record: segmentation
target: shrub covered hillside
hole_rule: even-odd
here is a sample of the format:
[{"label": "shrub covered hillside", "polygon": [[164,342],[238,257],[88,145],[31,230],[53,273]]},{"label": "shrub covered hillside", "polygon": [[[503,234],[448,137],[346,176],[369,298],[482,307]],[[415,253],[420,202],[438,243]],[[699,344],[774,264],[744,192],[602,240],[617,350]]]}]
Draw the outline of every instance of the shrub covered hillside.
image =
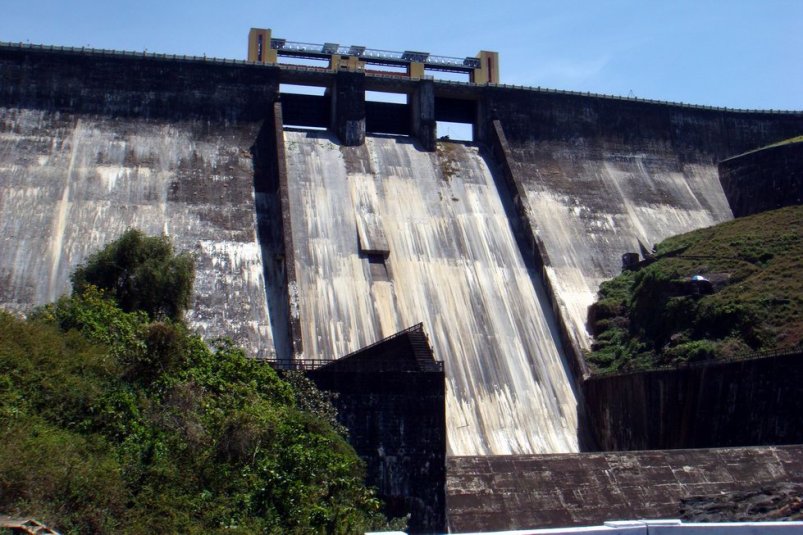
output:
[{"label": "shrub covered hillside", "polygon": [[736,220],[667,239],[656,247],[654,262],[621,275],[601,285],[598,302],[589,308],[589,326],[595,338],[588,360],[597,371],[639,369],[710,359],[726,359],[755,352],[774,350],[795,350],[803,348],[803,206],[793,206]]},{"label": "shrub covered hillside", "polygon": [[[354,452],[330,422],[331,416],[326,407],[310,413],[301,406],[314,406],[298,399],[297,388],[279,379],[271,367],[248,360],[241,350],[222,340],[210,347],[189,332],[180,319],[192,277],[192,259],[174,255],[169,242],[130,231],[76,272],[74,294],[38,310],[25,321],[0,313],[0,514],[34,517],[65,533],[353,533],[384,523],[377,500],[362,484],[362,465]],[[298,378],[294,381],[310,396],[310,386]]]}]

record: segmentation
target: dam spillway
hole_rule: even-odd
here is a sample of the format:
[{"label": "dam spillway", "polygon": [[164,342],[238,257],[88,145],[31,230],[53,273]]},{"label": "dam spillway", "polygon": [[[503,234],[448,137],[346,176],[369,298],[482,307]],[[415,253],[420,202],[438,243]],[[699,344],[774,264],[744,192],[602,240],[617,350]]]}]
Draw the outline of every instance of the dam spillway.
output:
[{"label": "dam spillway", "polygon": [[[450,455],[476,455],[578,451],[577,401],[569,368],[538,272],[527,265],[517,244],[494,175],[476,146],[441,142],[435,154],[423,151],[411,139],[403,137],[368,136],[363,147],[341,147],[329,132],[287,130],[285,136],[293,238],[305,358],[328,359],[339,357],[422,321],[437,357],[445,362],[447,386],[447,434]],[[367,233],[386,244],[387,258],[361,252]]]}]

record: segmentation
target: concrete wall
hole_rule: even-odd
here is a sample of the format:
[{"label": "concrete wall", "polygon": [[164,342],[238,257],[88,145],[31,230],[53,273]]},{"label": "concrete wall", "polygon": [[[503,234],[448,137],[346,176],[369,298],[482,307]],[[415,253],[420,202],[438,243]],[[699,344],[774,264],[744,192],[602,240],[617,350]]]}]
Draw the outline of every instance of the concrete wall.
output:
[{"label": "concrete wall", "polygon": [[278,90],[278,69],[235,62],[207,61],[201,58],[167,58],[154,55],[101,51],[57,50],[0,44],[0,105],[17,107],[81,113],[96,113],[118,117],[140,117],[152,119],[202,119],[226,123],[263,121]]},{"label": "concrete wall", "polygon": [[152,58],[70,54],[0,47],[0,296],[0,307],[21,311],[53,300],[70,290],[68,275],[78,263],[131,226],[153,234],[168,233],[179,250],[190,250],[197,258],[195,290],[188,320],[204,337],[230,336],[255,355],[270,356],[274,354],[260,248],[256,237],[254,171],[251,149],[270,110],[269,104],[278,85],[268,70],[228,65],[209,65],[201,61],[169,61]]},{"label": "concrete wall", "polygon": [[486,122],[485,139],[493,140],[492,120],[497,120],[509,144],[505,163],[510,169],[523,219],[527,220],[543,263],[544,275],[568,334],[578,352],[589,347],[590,339],[585,327],[587,308],[594,300],[599,283],[620,273],[622,253],[651,248],[666,237],[731,219],[732,212],[718,179],[716,162],[753,147],[787,138],[803,130],[803,116],[704,109],[588,96],[489,87],[482,102]]},{"label": "concrete wall", "polygon": [[454,457],[447,460],[447,514],[450,532],[466,532],[596,525],[609,520],[675,518],[681,517],[684,499],[694,496],[710,496],[762,489],[785,483],[803,483],[803,446],[786,446],[726,449],[619,452],[557,455],[487,457]]},{"label": "concrete wall", "polygon": [[803,522],[765,522],[697,523],[687,523],[676,520],[667,520],[641,521],[617,521],[607,522],[603,525],[569,528],[553,528],[490,532],[486,532],[486,535],[602,535],[777,535],[796,535],[803,530]]},{"label": "concrete wall", "polygon": [[681,368],[589,378],[583,386],[590,423],[602,450],[625,450],[711,447],[803,443],[803,399],[800,395],[803,378],[803,354],[788,355]]},{"label": "concrete wall", "polygon": [[803,203],[803,140],[760,149],[730,158],[719,163],[720,181],[736,218],[760,212]]}]

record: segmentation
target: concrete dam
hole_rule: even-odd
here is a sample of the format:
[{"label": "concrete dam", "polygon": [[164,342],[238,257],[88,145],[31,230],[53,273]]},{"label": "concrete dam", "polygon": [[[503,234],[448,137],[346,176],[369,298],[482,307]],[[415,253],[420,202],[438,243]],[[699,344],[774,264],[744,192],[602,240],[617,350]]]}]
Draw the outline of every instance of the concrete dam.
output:
[{"label": "concrete dam", "polygon": [[[69,273],[90,254],[131,226],[171,236],[178,248],[197,255],[197,279],[188,321],[203,337],[231,336],[254,356],[285,363],[334,360],[420,322],[445,370],[447,452],[451,456],[569,453],[589,448],[579,384],[586,372],[581,354],[591,343],[585,328],[586,312],[601,281],[620,273],[622,253],[644,249],[669,236],[733,218],[717,174],[718,161],[803,132],[802,114],[737,111],[524,88],[399,78],[356,72],[334,72],[232,61],[99,51],[69,50],[2,44],[0,54],[0,307],[23,312],[69,291]],[[473,124],[473,143],[436,142],[436,123],[442,119]],[[324,97],[282,94],[281,83],[327,87]],[[408,104],[365,102],[366,90],[407,94]]]}]

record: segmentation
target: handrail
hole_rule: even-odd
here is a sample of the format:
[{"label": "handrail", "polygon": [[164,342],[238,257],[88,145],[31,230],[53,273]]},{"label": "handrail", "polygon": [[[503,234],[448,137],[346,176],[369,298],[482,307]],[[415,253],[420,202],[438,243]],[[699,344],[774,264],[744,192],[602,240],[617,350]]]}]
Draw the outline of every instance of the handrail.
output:
[{"label": "handrail", "polygon": [[262,363],[267,364],[280,371],[312,371],[324,368],[328,365],[333,365],[332,370],[340,372],[363,371],[367,369],[371,371],[390,371],[441,372],[445,369],[443,361],[434,360],[421,369],[411,370],[404,366],[405,362],[397,360],[384,359],[361,360],[350,361],[343,359],[328,360],[320,359],[297,359],[290,361],[281,361],[265,359],[259,359]]},{"label": "handrail", "polygon": [[343,356],[336,360],[342,360],[376,347],[389,341],[419,330],[423,331],[423,322],[419,322],[419,323],[404,329],[387,337],[366,346]]},{"label": "handrail", "polygon": [[[305,359],[279,360],[264,358],[259,360],[272,366],[276,369],[309,371],[317,369],[330,364],[336,364],[339,369],[345,368],[349,370],[362,368],[368,363],[364,360],[350,362],[349,357],[355,356],[394,339],[419,331],[426,337],[423,331],[423,322],[414,325],[397,332],[389,336],[336,359]],[[370,365],[375,367],[378,363],[380,370],[398,369],[401,363],[399,360],[378,359],[370,359]],[[433,360],[426,365],[433,364],[438,371],[443,371],[443,361]]]},{"label": "handrail", "polygon": [[469,57],[463,58],[435,55],[423,52],[406,51],[402,52],[368,48],[363,46],[345,45],[334,43],[326,43],[322,44],[287,41],[288,40],[275,38],[271,40],[270,46],[280,54],[293,55],[304,55],[323,58],[334,55],[357,57],[361,60],[367,62],[376,61],[381,63],[386,62],[401,64],[408,64],[412,62],[420,62],[430,67],[442,67],[468,71],[481,67],[480,62],[478,58]]}]

